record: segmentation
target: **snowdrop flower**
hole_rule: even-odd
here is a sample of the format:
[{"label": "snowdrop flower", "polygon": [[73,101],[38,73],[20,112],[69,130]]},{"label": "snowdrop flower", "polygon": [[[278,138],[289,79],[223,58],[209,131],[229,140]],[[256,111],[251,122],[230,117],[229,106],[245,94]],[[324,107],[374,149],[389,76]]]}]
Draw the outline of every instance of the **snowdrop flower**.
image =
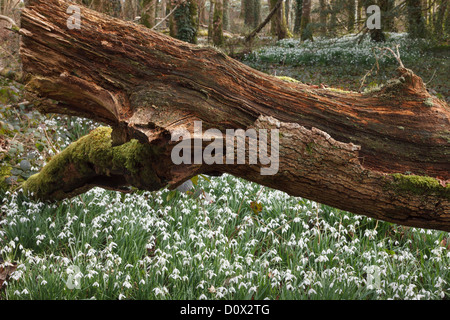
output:
[{"label": "snowdrop flower", "polygon": [[317,294],[317,292],[312,288],[308,290],[308,295]]},{"label": "snowdrop flower", "polygon": [[163,288],[156,287],[158,288],[154,288],[153,290],[155,293],[155,295],[159,295],[164,296],[168,293],[168,291],[166,287],[161,287]]}]

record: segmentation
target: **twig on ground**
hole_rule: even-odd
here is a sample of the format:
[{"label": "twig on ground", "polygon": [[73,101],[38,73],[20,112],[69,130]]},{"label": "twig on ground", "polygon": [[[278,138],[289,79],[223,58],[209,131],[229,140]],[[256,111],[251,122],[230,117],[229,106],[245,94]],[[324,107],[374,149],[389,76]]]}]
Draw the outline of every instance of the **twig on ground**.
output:
[{"label": "twig on ground", "polygon": [[20,29],[16,23],[13,19],[9,17],[4,15],[0,15],[0,20],[6,21],[10,23],[10,25],[7,29],[9,30],[17,33],[19,30]]}]

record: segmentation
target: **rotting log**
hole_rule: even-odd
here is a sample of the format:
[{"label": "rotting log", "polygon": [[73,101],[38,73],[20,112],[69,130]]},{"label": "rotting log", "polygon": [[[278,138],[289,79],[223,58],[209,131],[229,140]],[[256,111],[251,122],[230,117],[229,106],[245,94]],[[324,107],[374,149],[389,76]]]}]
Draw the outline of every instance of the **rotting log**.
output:
[{"label": "rotting log", "polygon": [[[81,7],[81,29],[67,29],[67,2],[60,0],[30,0],[23,10],[21,20],[21,55],[26,87],[40,111],[83,116],[108,124],[112,129],[99,128],[61,152],[39,173],[23,183],[24,190],[40,199],[58,200],[79,194],[95,186],[119,190],[128,185],[153,191],[167,186],[174,188],[195,175],[227,173],[302,197],[355,213],[404,225],[450,231],[450,108],[445,102],[429,94],[420,78],[407,68],[399,68],[399,76],[379,89],[368,93],[347,92],[317,88],[300,83],[288,82],[252,69],[212,48],[196,46],[171,38],[138,25],[109,17]],[[203,130],[214,128],[224,133],[228,129],[279,129],[279,169],[276,175],[261,175],[262,164],[174,164],[170,154],[178,142],[170,139],[175,133],[186,130],[194,135],[194,121],[202,121]]]}]

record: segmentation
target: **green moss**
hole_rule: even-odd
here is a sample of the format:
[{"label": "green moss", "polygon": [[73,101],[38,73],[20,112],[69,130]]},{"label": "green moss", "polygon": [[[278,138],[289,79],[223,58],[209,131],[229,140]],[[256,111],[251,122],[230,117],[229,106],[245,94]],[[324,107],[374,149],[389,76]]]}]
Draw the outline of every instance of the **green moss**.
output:
[{"label": "green moss", "polygon": [[0,190],[4,190],[8,189],[8,185],[5,180],[9,177],[11,176],[11,171],[12,167],[8,166],[4,166],[0,167]]},{"label": "green moss", "polygon": [[426,100],[425,98],[424,105],[426,105],[428,107],[432,107],[434,106],[433,99],[431,98],[427,98]]},{"label": "green moss", "polygon": [[346,93],[352,93],[352,91],[349,91],[336,88],[326,88],[326,90],[333,91],[333,92]]},{"label": "green moss", "polygon": [[299,83],[301,82],[293,78],[285,76],[278,76],[276,77],[284,81],[294,83]]},{"label": "green moss", "polygon": [[404,77],[400,77],[397,79],[392,79],[387,81],[386,84],[379,86],[381,85],[374,85],[368,88],[364,89],[364,93],[367,94],[376,94],[381,92],[382,96],[389,97],[395,97],[404,90],[405,85],[405,81],[406,81]]},{"label": "green moss", "polygon": [[427,195],[434,194],[443,196],[448,199],[450,199],[450,186],[443,187],[437,179],[431,177],[425,176],[411,175],[407,175],[396,173],[397,174],[392,174],[393,180],[390,184],[390,188],[395,190],[402,191],[409,191],[415,194],[420,195]]},{"label": "green moss", "polygon": [[25,193],[33,193],[36,197],[46,199],[50,195],[56,192],[62,192],[67,185],[73,186],[74,183],[85,184],[92,177],[99,175],[110,176],[112,172],[130,175],[133,180],[141,180],[148,181],[149,185],[154,181],[158,179],[154,174],[151,168],[151,160],[154,155],[154,151],[150,145],[140,143],[136,140],[132,140],[124,144],[118,146],[112,147],[111,133],[113,129],[106,127],[101,127],[94,130],[88,135],[83,137],[52,158],[50,162],[41,170],[41,172],[30,177],[22,186]]},{"label": "green moss", "polygon": [[171,28],[173,29],[172,33],[176,33],[175,37],[178,39],[195,44],[197,43],[198,19],[198,7],[196,1],[188,1],[178,6],[174,13],[174,17],[176,28],[173,24]]},{"label": "green moss", "polygon": [[306,151],[311,155],[312,155],[314,146],[314,143],[311,142],[307,144],[306,147]]}]

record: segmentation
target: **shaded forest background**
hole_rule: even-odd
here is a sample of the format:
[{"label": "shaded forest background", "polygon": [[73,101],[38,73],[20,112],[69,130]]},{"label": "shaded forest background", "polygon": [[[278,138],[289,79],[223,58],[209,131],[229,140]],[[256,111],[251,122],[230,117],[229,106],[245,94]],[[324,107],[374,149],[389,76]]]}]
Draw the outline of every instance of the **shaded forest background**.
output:
[{"label": "shaded forest background", "polygon": [[[74,3],[79,3],[96,10],[118,18],[135,22],[188,42],[195,43],[206,41],[217,46],[232,46],[236,42],[230,41],[248,34],[260,25],[268,14],[276,7],[275,13],[259,34],[274,36],[279,40],[286,38],[298,37],[302,40],[312,40],[318,36],[335,37],[350,33],[356,33],[362,36],[369,33],[374,41],[385,41],[385,32],[406,32],[413,38],[432,38],[448,44],[450,32],[450,0],[293,0],[129,0],[75,0]],[[22,0],[1,0],[0,5],[0,14],[12,17],[18,22],[20,9],[23,5]],[[373,4],[380,6],[381,14],[381,29],[368,30],[366,26],[367,10]],[[9,36],[2,29],[2,41]],[[3,26],[8,25],[4,21]]]}]

